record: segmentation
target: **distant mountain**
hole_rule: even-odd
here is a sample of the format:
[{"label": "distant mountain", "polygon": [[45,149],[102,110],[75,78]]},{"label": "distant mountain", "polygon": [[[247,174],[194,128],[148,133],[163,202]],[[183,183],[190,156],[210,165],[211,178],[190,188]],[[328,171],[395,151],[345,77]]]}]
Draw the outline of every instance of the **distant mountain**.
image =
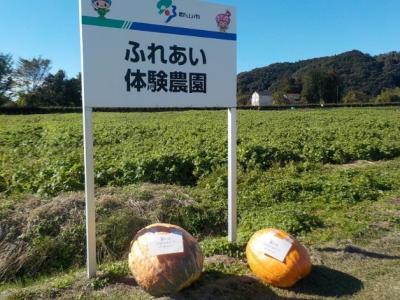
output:
[{"label": "distant mountain", "polygon": [[305,60],[293,63],[278,63],[238,74],[238,99],[244,99],[249,98],[254,91],[267,91],[274,92],[278,90],[282,82],[286,78],[290,78],[295,81],[300,85],[300,91],[304,76],[313,71],[333,72],[340,80],[341,97],[351,90],[361,92],[373,97],[377,95],[385,88],[389,88],[400,87],[400,52],[392,52],[376,56],[372,56],[357,50],[352,51],[333,56]]}]

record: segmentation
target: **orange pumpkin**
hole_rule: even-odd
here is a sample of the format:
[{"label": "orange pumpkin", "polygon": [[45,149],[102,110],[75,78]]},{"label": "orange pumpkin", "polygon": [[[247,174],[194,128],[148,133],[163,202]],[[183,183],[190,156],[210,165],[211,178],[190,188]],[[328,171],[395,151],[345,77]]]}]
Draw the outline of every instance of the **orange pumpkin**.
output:
[{"label": "orange pumpkin", "polygon": [[[287,288],[292,287],[299,280],[305,277],[310,273],[312,266],[308,252],[300,243],[287,233],[283,231],[269,228],[256,232],[251,238],[246,247],[246,254],[248,263],[252,271],[262,280],[276,287]],[[275,245],[286,245],[286,249],[289,249],[285,257],[280,257],[283,261],[278,260],[269,255],[276,255],[273,248],[271,253],[270,241],[278,248],[283,248]],[[286,251],[281,252],[286,254]]]},{"label": "orange pumpkin", "polygon": [[[175,293],[190,285],[199,278],[202,272],[204,256],[198,243],[188,232],[178,226],[167,224],[153,224],[139,231],[134,238],[131,244],[131,249],[129,255],[129,267],[137,283],[145,290],[153,296],[158,296]],[[166,254],[162,253],[158,253],[154,254],[154,251],[163,251],[169,247],[175,248],[177,245],[181,245],[183,240],[183,252]],[[167,239],[167,244],[160,247],[161,244],[154,244],[155,240],[160,241],[160,239]],[[171,243],[171,238],[178,239],[179,242],[175,241]]]}]

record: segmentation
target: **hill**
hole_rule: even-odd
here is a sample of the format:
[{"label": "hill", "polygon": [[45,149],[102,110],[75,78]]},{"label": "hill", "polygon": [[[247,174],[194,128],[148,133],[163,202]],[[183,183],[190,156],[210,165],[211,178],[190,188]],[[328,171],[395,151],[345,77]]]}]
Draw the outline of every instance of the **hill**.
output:
[{"label": "hill", "polygon": [[238,74],[238,99],[248,99],[254,91],[264,91],[277,92],[287,81],[292,82],[292,89],[299,93],[303,91],[306,76],[313,72],[323,72],[335,75],[340,99],[350,91],[355,91],[363,93],[370,97],[376,97],[384,88],[394,88],[400,86],[400,52],[392,52],[376,56],[372,56],[368,54],[355,50],[337,55],[312,59],[291,63],[278,63]]}]

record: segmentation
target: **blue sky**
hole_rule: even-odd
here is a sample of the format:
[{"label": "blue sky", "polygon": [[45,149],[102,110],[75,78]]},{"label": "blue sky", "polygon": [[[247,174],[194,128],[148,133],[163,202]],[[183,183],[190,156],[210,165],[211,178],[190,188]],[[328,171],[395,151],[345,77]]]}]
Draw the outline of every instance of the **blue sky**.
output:
[{"label": "blue sky", "polygon": [[[221,0],[216,2],[231,4],[237,7],[239,17],[238,28],[238,72],[249,70],[277,62],[292,61],[335,54],[354,49],[358,49],[373,55],[400,49],[400,0]],[[80,71],[80,63],[78,13],[78,0],[0,0],[2,12],[0,20],[0,52],[12,54],[16,58],[20,57],[31,58],[39,55],[52,60],[53,70],[64,69],[69,76],[74,76]]]}]

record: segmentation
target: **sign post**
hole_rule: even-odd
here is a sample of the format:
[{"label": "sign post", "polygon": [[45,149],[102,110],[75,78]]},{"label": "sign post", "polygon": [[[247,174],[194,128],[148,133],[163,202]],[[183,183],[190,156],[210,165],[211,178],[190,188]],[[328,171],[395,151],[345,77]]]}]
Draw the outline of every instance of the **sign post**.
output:
[{"label": "sign post", "polygon": [[94,277],[96,273],[96,248],[93,149],[92,109],[98,107],[166,108],[223,108],[228,108],[228,233],[229,241],[236,241],[236,38],[236,13],[234,7],[200,1],[172,0],[80,0],[81,57],[82,73],[82,89],[84,120],[86,220],[88,277]]},{"label": "sign post", "polygon": [[237,220],[237,169],[236,162],[237,164],[236,153],[237,139],[236,116],[236,108],[229,108],[228,111],[228,238],[229,242],[236,242]]},{"label": "sign post", "polygon": [[95,277],[96,271],[96,245],[95,222],[95,207],[94,184],[93,148],[92,116],[92,108],[88,107],[83,107],[84,139],[84,154],[85,176],[85,180],[86,220],[86,233],[87,255],[87,273],[89,278]]}]

